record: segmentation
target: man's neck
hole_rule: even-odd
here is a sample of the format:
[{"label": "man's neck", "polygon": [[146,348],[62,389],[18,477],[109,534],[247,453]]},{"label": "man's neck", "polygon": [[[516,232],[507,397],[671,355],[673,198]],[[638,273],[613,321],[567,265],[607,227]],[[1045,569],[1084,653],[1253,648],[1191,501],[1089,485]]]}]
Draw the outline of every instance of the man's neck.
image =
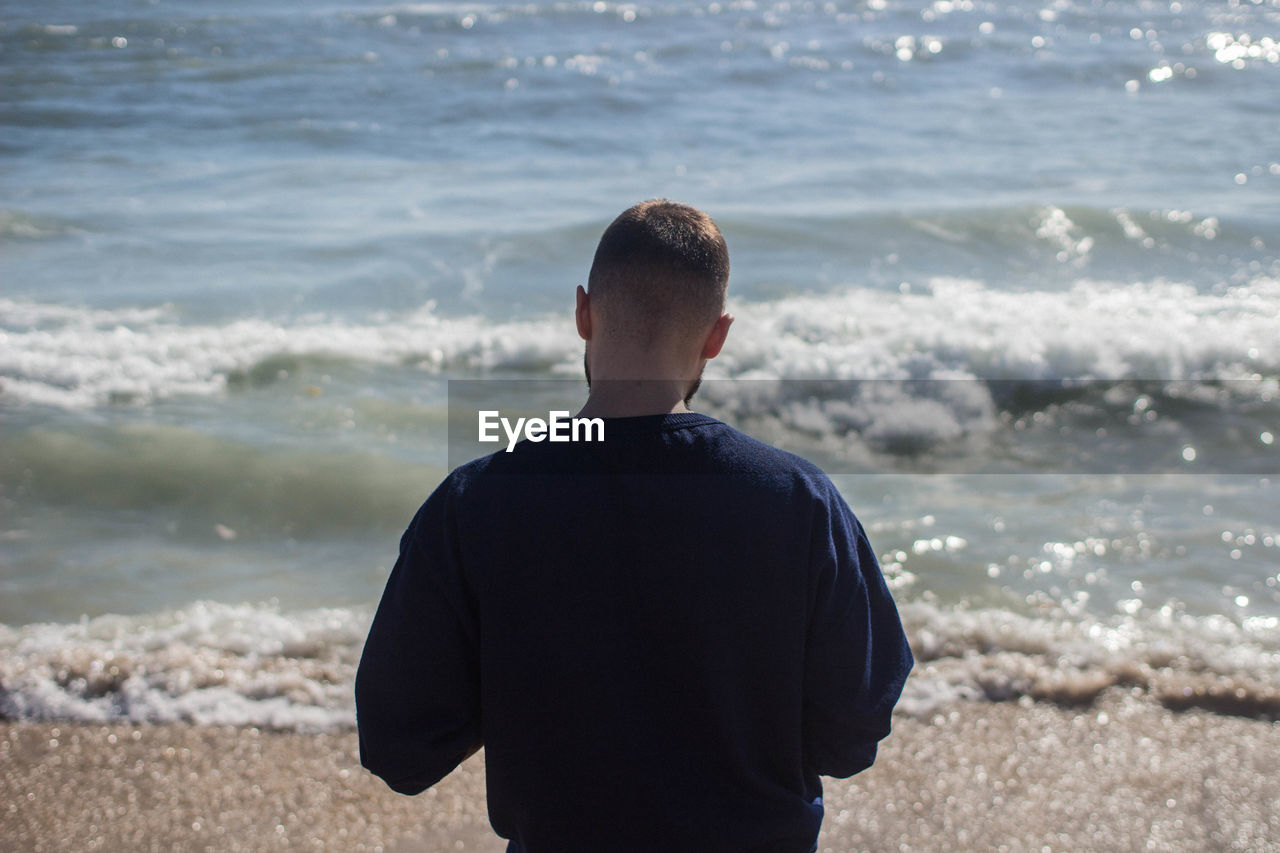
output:
[{"label": "man's neck", "polygon": [[684,399],[688,391],[687,384],[681,380],[659,380],[616,379],[612,380],[593,380],[588,400],[577,417],[594,417],[613,418],[688,412]]}]

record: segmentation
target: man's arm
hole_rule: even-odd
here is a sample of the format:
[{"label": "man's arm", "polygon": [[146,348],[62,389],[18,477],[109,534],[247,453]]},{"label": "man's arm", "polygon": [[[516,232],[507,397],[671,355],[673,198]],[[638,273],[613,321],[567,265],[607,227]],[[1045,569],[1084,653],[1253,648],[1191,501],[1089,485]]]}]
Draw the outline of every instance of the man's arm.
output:
[{"label": "man's arm", "polygon": [[875,760],[877,742],[889,734],[891,713],[914,661],[895,606],[864,531],[833,485],[824,516],[815,524],[812,545],[813,590],[805,672],[805,766],[817,774],[845,778],[870,767]]},{"label": "man's arm", "polygon": [[464,581],[452,531],[451,507],[443,484],[426,502],[402,538],[400,554],[390,576],[365,645],[356,680],[357,723],[362,764],[399,793],[416,794],[436,783],[481,746],[477,615]]}]

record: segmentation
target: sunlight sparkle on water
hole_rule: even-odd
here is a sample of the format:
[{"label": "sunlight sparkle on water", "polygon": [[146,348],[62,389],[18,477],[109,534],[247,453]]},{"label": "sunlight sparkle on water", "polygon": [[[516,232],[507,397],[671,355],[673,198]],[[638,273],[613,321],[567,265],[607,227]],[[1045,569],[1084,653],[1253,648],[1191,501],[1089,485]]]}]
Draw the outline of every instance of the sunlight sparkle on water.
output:
[{"label": "sunlight sparkle on water", "polygon": [[1206,46],[1214,52],[1214,57],[1219,63],[1228,64],[1238,70],[1245,68],[1248,60],[1263,60],[1273,64],[1280,63],[1280,43],[1269,37],[1263,37],[1255,41],[1248,33],[1236,36],[1225,32],[1211,32],[1206,37]]}]

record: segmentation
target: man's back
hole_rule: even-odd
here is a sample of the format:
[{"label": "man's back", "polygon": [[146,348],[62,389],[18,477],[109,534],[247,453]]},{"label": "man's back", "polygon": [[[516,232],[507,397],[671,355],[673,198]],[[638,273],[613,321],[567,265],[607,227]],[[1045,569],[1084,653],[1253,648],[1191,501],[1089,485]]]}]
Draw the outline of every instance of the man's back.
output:
[{"label": "man's back", "polygon": [[603,443],[523,444],[458,469],[427,501],[402,541],[402,552],[371,632],[357,684],[363,760],[398,790],[412,793],[437,781],[484,741],[491,822],[517,851],[805,851],[813,848],[822,818],[818,774],[847,776],[870,765],[912,661],[898,618],[862,530],[827,478],[812,465],[755,441],[713,419],[688,413],[608,419]]}]

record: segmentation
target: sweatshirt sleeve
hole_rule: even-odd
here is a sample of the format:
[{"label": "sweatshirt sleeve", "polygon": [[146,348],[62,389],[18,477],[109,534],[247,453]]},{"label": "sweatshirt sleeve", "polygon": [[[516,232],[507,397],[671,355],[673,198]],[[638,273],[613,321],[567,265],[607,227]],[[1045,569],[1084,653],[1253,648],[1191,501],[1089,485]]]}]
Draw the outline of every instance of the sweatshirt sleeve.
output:
[{"label": "sweatshirt sleeve", "polygon": [[812,580],[810,628],[806,647],[804,717],[805,766],[812,772],[844,779],[873,765],[878,741],[889,734],[892,711],[914,661],[896,609],[864,529],[831,484],[830,495],[813,529],[811,576]]},{"label": "sweatshirt sleeve", "polygon": [[466,588],[454,538],[446,481],[426,502],[402,538],[399,557],[391,573],[371,627],[357,673],[355,691],[361,763],[399,793],[416,794],[435,784],[481,746],[478,647],[478,620],[473,601]]}]

